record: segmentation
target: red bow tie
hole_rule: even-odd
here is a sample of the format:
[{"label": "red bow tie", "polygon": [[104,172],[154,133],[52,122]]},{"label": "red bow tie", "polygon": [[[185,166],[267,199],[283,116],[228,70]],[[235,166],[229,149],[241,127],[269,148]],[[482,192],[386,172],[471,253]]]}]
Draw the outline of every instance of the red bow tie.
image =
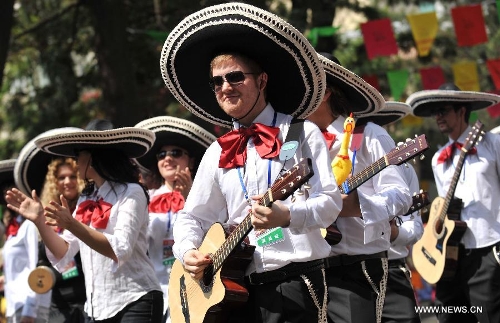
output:
[{"label": "red bow tie", "polygon": [[150,203],[148,208],[149,212],[154,213],[167,213],[169,210],[175,213],[182,209],[183,209],[185,201],[181,193],[177,191],[166,193],[154,197]]},{"label": "red bow tie", "polygon": [[327,143],[328,149],[332,149],[331,148],[336,139],[336,135],[329,132],[325,129],[321,130],[321,131]]},{"label": "red bow tie", "polygon": [[105,229],[108,223],[112,204],[105,202],[102,198],[97,201],[87,200],[79,204],[77,209],[75,218],[79,221],[87,225],[91,223],[94,228],[101,229]]},{"label": "red bow tie", "polygon": [[[438,164],[440,164],[451,160],[455,149],[461,150],[463,146],[463,144],[458,142],[454,142],[446,147],[446,148],[442,150],[438,158],[437,163]],[[478,152],[477,151],[476,147],[471,147],[473,148],[469,149],[468,154],[475,154]]]},{"label": "red bow tie", "polygon": [[9,222],[6,228],[6,236],[7,238],[10,236],[16,236],[20,227],[20,225],[14,216]]},{"label": "red bow tie", "polygon": [[271,127],[258,123],[254,123],[251,127],[234,130],[218,138],[218,142],[222,148],[222,152],[220,157],[219,164],[219,168],[231,168],[244,165],[246,161],[246,146],[250,137],[252,137],[257,151],[261,158],[273,158],[279,154],[282,144],[278,137],[280,129],[276,127]]}]

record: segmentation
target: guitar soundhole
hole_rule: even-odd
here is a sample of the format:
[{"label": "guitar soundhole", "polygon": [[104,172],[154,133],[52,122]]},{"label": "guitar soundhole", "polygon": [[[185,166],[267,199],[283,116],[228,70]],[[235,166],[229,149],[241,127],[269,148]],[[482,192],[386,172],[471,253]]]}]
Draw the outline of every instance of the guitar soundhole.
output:
[{"label": "guitar soundhole", "polygon": [[213,264],[211,264],[205,268],[204,272],[203,277],[200,281],[200,286],[204,293],[205,293],[209,292],[212,288],[214,281],[213,279],[214,275],[214,269]]},{"label": "guitar soundhole", "polygon": [[440,235],[443,229],[443,222],[438,220],[437,222],[436,220],[435,226],[435,230],[438,235]]}]

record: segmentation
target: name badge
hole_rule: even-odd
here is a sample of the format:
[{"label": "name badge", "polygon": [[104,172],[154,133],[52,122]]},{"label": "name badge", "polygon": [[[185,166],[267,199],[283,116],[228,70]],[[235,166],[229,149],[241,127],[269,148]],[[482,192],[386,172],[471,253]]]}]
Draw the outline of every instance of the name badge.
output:
[{"label": "name badge", "polygon": [[281,227],[277,227],[279,228],[270,229],[263,232],[261,236],[258,237],[257,243],[259,247],[262,247],[271,245],[284,241],[285,239],[284,235],[283,230]]}]

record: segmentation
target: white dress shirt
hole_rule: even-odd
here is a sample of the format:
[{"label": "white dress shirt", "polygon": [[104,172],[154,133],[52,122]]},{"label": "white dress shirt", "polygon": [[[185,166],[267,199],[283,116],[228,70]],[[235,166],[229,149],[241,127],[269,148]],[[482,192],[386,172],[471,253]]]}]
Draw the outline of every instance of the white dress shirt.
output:
[{"label": "white dress shirt", "polygon": [[106,182],[91,196],[81,196],[77,204],[89,199],[95,200],[101,198],[112,205],[108,224],[106,229],[94,229],[103,233],[107,239],[118,259],[118,263],[97,252],[78,239],[68,230],[64,230],[61,236],[69,245],[67,253],[58,261],[48,249],[47,256],[57,270],[62,271],[68,262],[80,251],[85,280],[87,300],[85,306],[85,312],[96,320],[103,320],[114,316],[127,305],[137,300],[148,292],[161,289],[152,264],[147,254],[148,245],[147,230],[149,219],[146,196],[141,186],[137,184],[122,184]]},{"label": "white dress shirt", "polygon": [[[403,222],[399,227],[399,231],[398,235],[394,241],[392,241],[391,246],[388,252],[388,259],[404,259],[409,253],[408,246],[412,246],[414,244],[422,237],[424,228],[420,214],[420,210],[405,216],[400,216]],[[412,165],[408,163],[408,166],[399,166],[404,174],[404,178],[412,194],[418,194],[420,190],[419,180],[416,173]]]},{"label": "white dress shirt", "polygon": [[[390,246],[390,226],[389,221],[399,214],[403,214],[410,208],[412,201],[408,186],[403,178],[403,174],[399,166],[390,165],[357,188],[362,216],[362,218],[356,217],[339,217],[336,222],[338,228],[342,234],[342,239],[338,244],[331,246],[331,256],[343,254],[353,255],[362,254],[372,254],[388,250]],[[364,128],[363,137],[353,164],[354,176],[387,154],[395,147],[395,143],[385,129],[369,121]],[[339,152],[343,134],[344,117],[340,116],[327,127],[327,131],[336,135],[337,139],[330,150],[330,156],[332,161]],[[353,159],[353,151],[348,149],[351,162]],[[351,141],[355,136],[351,135]]]},{"label": "white dress shirt", "polygon": [[[463,203],[463,208],[461,214],[461,220],[467,222],[467,228],[462,239],[464,246],[469,249],[486,247],[500,241],[500,200],[499,196],[500,188],[500,136],[488,132],[483,136],[483,140],[476,144],[477,154],[467,154],[459,177],[454,196],[461,199]],[[452,163],[445,162],[438,165],[437,160],[440,152],[453,142],[450,138],[448,143],[436,152],[432,159],[432,167],[439,196],[446,197],[460,154],[460,150],[455,149]],[[469,125],[456,142],[464,143],[472,129]]]},{"label": "white dress shirt", "polygon": [[38,257],[38,232],[34,223],[28,220],[24,220],[21,224],[17,234],[8,238],[5,243],[2,250],[4,263],[3,269],[5,278],[4,294],[7,302],[6,313],[6,317],[12,317],[18,309],[22,307],[22,316],[37,318],[38,307],[50,308],[51,296],[52,291],[42,294],[38,294],[29,287],[28,280],[29,273],[37,267]]},{"label": "white dress shirt", "polygon": [[[331,248],[321,234],[320,228],[325,228],[335,221],[342,204],[340,194],[334,181],[330,166],[330,162],[325,142],[319,129],[315,124],[305,120],[303,135],[295,155],[283,164],[276,156],[269,165],[269,160],[260,158],[251,139],[247,145],[247,158],[245,167],[240,168],[244,185],[250,196],[262,194],[268,190],[268,169],[271,171],[271,184],[278,178],[283,168],[289,169],[303,157],[308,157],[312,159],[314,175],[309,181],[309,196],[295,194],[296,200],[292,204],[290,196],[284,203],[290,208],[291,221],[288,227],[282,229],[284,240],[273,244],[260,246],[254,230],[249,233],[250,243],[256,246],[252,262],[247,269],[247,273],[274,270],[293,262],[302,262],[327,257]],[[186,251],[200,246],[205,233],[214,222],[238,224],[246,217],[251,208],[245,198],[237,168],[223,169],[218,167],[221,148],[216,140],[207,150],[201,162],[185,205],[174,225],[174,255],[182,261]],[[280,129],[279,139],[283,141],[283,135],[288,132],[292,117],[278,112],[276,124]],[[253,122],[272,126],[274,110],[269,104]]]},{"label": "white dress shirt", "polygon": [[[164,296],[164,313],[168,308],[168,287],[170,274],[173,262],[175,258],[172,252],[173,241],[173,224],[177,216],[177,213],[169,212],[163,213],[158,213],[150,212],[149,215],[148,238],[149,244],[149,256],[153,264],[156,275],[158,277]],[[162,185],[160,188],[149,191],[151,200],[155,197],[172,191],[165,185]]]}]

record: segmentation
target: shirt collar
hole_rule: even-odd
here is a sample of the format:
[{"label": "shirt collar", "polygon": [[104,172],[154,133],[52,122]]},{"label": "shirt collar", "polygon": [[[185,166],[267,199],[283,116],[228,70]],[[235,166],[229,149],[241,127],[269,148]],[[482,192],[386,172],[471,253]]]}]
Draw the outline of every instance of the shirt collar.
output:
[{"label": "shirt collar", "polygon": [[[271,105],[272,104],[268,103],[261,113],[256,117],[252,123],[260,123],[271,127],[274,116],[275,111]],[[234,129],[239,129],[240,125],[241,124],[237,121],[233,121],[233,125]]]}]

